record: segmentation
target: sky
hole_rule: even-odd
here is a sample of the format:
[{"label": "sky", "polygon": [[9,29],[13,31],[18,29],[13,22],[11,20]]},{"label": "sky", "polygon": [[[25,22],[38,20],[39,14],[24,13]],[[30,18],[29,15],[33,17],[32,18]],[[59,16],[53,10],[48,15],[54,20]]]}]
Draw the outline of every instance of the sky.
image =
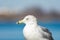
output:
[{"label": "sky", "polygon": [[37,5],[42,7],[47,10],[50,10],[52,8],[56,8],[54,9],[60,10],[60,0],[0,0],[0,9],[4,10],[5,9],[11,9],[16,10],[14,9],[18,10],[18,9],[22,10],[30,6]]}]

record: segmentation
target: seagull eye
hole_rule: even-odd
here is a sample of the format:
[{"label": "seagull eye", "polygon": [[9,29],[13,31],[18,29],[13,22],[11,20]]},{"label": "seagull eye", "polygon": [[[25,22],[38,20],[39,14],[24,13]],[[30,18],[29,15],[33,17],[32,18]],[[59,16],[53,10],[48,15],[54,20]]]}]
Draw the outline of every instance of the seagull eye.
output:
[{"label": "seagull eye", "polygon": [[29,18],[25,19],[28,20],[28,19]]}]

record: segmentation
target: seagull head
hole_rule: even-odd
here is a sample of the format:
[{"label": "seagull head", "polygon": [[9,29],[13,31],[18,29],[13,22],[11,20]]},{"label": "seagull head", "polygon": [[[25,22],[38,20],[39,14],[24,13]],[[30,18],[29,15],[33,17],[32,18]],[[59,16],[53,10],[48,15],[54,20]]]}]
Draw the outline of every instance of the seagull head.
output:
[{"label": "seagull head", "polygon": [[23,18],[23,19],[18,21],[17,24],[25,23],[26,24],[31,23],[35,23],[36,21],[36,17],[32,15],[27,15],[27,16]]}]

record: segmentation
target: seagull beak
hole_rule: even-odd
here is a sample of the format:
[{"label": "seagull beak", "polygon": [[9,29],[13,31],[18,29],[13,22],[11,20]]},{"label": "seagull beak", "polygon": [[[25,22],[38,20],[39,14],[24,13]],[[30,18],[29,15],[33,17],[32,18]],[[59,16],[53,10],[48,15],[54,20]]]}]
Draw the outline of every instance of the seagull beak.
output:
[{"label": "seagull beak", "polygon": [[16,22],[16,24],[19,24],[23,23],[23,20],[19,20],[21,21]]}]

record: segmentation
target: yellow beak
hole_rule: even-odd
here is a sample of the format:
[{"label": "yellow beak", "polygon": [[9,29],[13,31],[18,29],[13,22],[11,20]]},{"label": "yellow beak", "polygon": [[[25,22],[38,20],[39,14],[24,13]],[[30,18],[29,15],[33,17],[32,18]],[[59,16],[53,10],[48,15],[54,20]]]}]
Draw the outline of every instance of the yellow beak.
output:
[{"label": "yellow beak", "polygon": [[16,22],[16,24],[19,24],[23,23],[23,20],[19,20],[21,21]]}]

